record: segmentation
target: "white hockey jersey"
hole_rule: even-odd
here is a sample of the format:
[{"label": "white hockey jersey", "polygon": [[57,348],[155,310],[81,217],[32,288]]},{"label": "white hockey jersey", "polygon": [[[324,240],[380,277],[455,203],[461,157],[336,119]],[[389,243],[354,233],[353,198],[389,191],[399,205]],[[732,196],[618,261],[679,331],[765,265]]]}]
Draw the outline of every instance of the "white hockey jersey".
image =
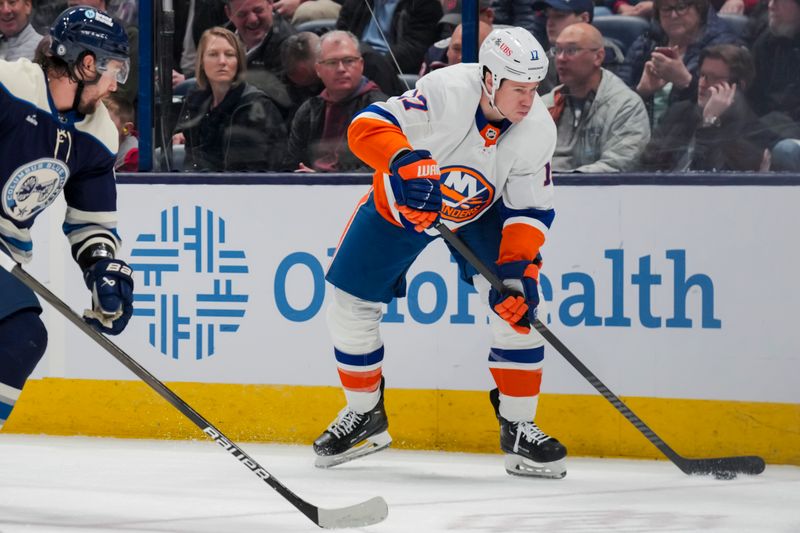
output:
[{"label": "white hockey jersey", "polygon": [[452,229],[476,220],[495,202],[500,201],[504,224],[500,262],[523,259],[532,260],[544,240],[554,216],[552,179],[550,165],[556,142],[556,127],[541,99],[537,96],[527,117],[514,125],[506,120],[500,125],[490,124],[484,117],[479,105],[482,92],[480,66],[476,64],[458,64],[432,72],[419,80],[415,89],[387,101],[370,105],[355,116],[347,134],[352,152],[375,169],[373,184],[376,207],[383,217],[401,226],[388,176],[390,160],[403,149],[429,150],[440,166],[443,203],[441,218]]}]

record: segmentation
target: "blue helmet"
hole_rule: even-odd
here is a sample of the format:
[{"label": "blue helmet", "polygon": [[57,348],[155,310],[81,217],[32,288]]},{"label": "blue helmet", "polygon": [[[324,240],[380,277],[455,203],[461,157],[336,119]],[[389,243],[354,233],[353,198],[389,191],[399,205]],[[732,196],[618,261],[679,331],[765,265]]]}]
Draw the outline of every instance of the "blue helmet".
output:
[{"label": "blue helmet", "polygon": [[53,55],[60,58],[72,66],[77,62],[84,52],[90,52],[95,56],[98,71],[102,72],[107,69],[111,60],[119,61],[122,66],[117,71],[117,79],[122,84],[127,78],[129,63],[129,45],[127,35],[122,25],[105,12],[86,6],[67,8],[57,18],[50,30],[51,41],[50,50]]}]

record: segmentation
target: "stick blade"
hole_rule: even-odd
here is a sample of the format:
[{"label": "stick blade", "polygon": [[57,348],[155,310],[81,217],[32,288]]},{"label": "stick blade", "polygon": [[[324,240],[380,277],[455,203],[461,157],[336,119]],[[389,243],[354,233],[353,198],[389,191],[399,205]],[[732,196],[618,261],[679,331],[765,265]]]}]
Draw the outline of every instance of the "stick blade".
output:
[{"label": "stick blade", "polygon": [[720,479],[734,479],[738,474],[755,475],[761,474],[765,469],[765,462],[762,457],[754,456],[740,456],[736,457],[715,458],[703,459],[687,459],[684,463],[678,466],[686,473],[693,475],[713,475]]},{"label": "stick blade", "polygon": [[376,497],[358,504],[347,507],[334,509],[328,509],[320,508],[318,516],[317,525],[326,529],[361,527],[378,523],[384,520],[388,515],[388,506],[385,500],[381,497]]}]

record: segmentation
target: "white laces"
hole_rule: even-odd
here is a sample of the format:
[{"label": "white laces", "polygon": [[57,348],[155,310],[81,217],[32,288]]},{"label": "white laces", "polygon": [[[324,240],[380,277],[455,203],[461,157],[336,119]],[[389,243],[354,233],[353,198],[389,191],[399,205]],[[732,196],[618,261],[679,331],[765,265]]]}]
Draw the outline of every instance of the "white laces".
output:
[{"label": "white laces", "polygon": [[338,438],[340,438],[350,433],[355,425],[359,423],[364,415],[351,410],[350,411],[346,406],[339,414],[337,418],[330,426],[328,430]]},{"label": "white laces", "polygon": [[552,438],[546,434],[533,422],[523,422],[515,422],[517,432],[513,451],[518,452],[520,438],[524,433],[525,439],[529,442],[533,442],[539,445]]}]

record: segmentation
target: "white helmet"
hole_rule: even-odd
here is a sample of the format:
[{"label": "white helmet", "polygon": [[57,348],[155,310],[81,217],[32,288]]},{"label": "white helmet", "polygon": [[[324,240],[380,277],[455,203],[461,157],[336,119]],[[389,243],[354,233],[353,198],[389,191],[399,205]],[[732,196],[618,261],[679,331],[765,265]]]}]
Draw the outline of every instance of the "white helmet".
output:
[{"label": "white helmet", "polygon": [[[493,108],[495,93],[503,79],[507,79],[519,82],[540,82],[546,77],[549,63],[545,50],[529,31],[520,27],[512,27],[493,30],[484,41],[479,51],[479,63],[481,67],[481,82],[484,90]],[[491,72],[493,83],[491,93],[487,90],[484,80],[484,66]]]}]

